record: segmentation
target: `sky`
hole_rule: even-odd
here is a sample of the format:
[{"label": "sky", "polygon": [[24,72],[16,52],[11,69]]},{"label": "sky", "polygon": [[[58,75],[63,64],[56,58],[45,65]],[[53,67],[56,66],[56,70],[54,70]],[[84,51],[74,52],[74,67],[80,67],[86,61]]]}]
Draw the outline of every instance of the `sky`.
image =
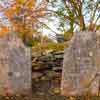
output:
[{"label": "sky", "polygon": [[[52,38],[56,38],[55,35],[55,34],[53,31],[57,32],[56,33],[60,33],[62,32],[57,29],[57,28],[59,24],[59,19],[55,17],[51,17],[49,18],[53,21],[49,21],[46,19],[40,19],[38,20],[42,21],[48,25],[52,30],[50,30],[46,28],[43,28],[41,31],[45,34],[43,35],[48,35]],[[4,16],[3,12],[0,12],[0,24],[4,25],[5,23],[8,27],[10,24],[10,23],[6,16]],[[11,1],[14,1],[12,0],[0,0],[0,3],[3,7],[7,7],[11,5]],[[83,17],[85,18],[85,23],[88,23],[89,21],[89,16],[90,18],[89,14],[87,14]],[[49,4],[48,7],[50,10],[55,10],[55,11],[59,8],[55,7],[51,7]],[[61,0],[57,0],[57,2],[56,6],[60,7],[61,6],[60,1]],[[39,3],[37,4],[41,3],[42,0],[38,0],[37,2]],[[100,14],[100,13],[96,12],[96,15]],[[99,19],[98,24],[100,24],[100,20]],[[85,5],[84,8],[85,10]],[[96,1],[98,0],[94,0]]]}]

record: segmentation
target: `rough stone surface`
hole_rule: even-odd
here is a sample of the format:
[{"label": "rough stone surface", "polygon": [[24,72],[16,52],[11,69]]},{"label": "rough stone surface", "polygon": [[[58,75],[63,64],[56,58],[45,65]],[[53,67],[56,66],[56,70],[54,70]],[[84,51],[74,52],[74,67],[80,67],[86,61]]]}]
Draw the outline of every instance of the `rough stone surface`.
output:
[{"label": "rough stone surface", "polygon": [[65,49],[64,58],[63,69],[62,76],[61,89],[61,93],[66,96],[78,96],[87,94],[87,93],[91,95],[98,95],[100,82],[100,49],[100,40],[97,35],[96,33],[87,31],[83,31],[85,32],[81,32],[75,33],[75,34],[72,39],[69,43],[69,47]]},{"label": "rough stone surface", "polygon": [[21,40],[22,39],[20,39],[15,35],[17,34],[11,33],[7,33],[9,34],[4,35],[6,36],[0,37],[0,95],[11,94],[15,94],[19,93],[20,94],[29,93],[30,90],[31,92],[31,65],[30,61],[31,63],[30,56],[30,49],[24,46],[24,45]]}]

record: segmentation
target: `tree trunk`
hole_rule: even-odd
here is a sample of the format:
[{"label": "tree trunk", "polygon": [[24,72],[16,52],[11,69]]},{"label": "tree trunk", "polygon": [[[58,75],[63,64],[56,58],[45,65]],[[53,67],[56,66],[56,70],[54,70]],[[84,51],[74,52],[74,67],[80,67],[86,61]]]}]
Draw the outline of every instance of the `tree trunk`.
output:
[{"label": "tree trunk", "polygon": [[86,29],[84,19],[82,14],[80,17],[80,28],[82,31]]}]

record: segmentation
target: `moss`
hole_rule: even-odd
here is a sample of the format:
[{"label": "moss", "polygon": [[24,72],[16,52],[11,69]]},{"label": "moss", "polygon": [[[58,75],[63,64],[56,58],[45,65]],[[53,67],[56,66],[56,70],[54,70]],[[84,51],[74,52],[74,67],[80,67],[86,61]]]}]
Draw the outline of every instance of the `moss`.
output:
[{"label": "moss", "polygon": [[37,50],[43,52],[46,50],[50,50],[59,51],[63,51],[64,49],[64,43],[48,43],[44,44],[43,45],[41,44],[34,46],[33,47],[33,48],[36,52]]}]

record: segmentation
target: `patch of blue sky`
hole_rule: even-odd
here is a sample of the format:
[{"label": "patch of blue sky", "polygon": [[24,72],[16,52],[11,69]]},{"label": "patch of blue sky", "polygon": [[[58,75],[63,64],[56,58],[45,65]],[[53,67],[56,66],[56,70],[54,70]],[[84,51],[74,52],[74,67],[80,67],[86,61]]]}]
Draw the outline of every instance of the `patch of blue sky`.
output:
[{"label": "patch of blue sky", "polygon": [[0,4],[5,8],[10,6],[14,0],[0,0]]},{"label": "patch of blue sky", "polygon": [[90,19],[90,15],[88,14],[87,13],[84,17],[85,21],[85,23],[89,23]]},{"label": "patch of blue sky", "polygon": [[[52,2],[52,4],[50,3],[48,4],[48,8],[49,10],[57,11],[59,9],[63,8],[64,6],[63,3],[61,2],[61,0],[50,0],[50,2]],[[53,1],[53,2],[52,2]]]},{"label": "patch of blue sky", "polygon": [[3,12],[0,12],[0,26],[9,26],[7,27],[11,26],[11,24],[7,17],[5,16]]},{"label": "patch of blue sky", "polygon": [[[96,14],[94,22],[95,21],[96,21],[98,17],[100,17],[100,11],[97,11]],[[97,22],[97,25],[100,25],[100,18],[99,19]]]},{"label": "patch of blue sky", "polygon": [[0,17],[4,15],[3,12],[0,12]]},{"label": "patch of blue sky", "polygon": [[[6,26],[10,27],[8,26],[11,26],[11,24],[7,17],[5,16],[3,12],[0,12],[0,25]],[[2,7],[4,8],[8,7],[12,4],[13,3],[11,2],[15,0],[0,0],[0,5],[4,6]]]}]

